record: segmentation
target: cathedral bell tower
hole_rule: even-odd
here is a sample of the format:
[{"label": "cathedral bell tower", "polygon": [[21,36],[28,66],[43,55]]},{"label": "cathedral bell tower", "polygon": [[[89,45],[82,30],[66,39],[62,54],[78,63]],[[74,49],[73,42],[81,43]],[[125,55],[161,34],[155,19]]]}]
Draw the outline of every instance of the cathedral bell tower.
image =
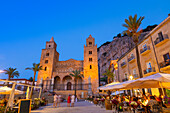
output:
[{"label": "cathedral bell tower", "polygon": [[90,35],[86,40],[86,45],[84,45],[84,78],[86,83],[88,83],[88,80],[89,76],[91,78],[92,90],[93,94],[97,94],[97,91],[98,93],[97,87],[99,87],[98,71],[98,64],[97,49],[97,43],[95,46],[95,39]]},{"label": "cathedral bell tower", "polygon": [[38,85],[41,81],[41,79],[45,80],[48,79],[52,79],[52,76],[55,64],[56,63],[54,62],[59,60],[59,53],[56,51],[57,45],[55,42],[53,37],[52,36],[51,40],[46,42],[46,48],[44,49],[42,49],[41,57],[40,62],[40,66],[42,66],[43,70],[41,70],[38,72],[38,76],[37,83]]}]

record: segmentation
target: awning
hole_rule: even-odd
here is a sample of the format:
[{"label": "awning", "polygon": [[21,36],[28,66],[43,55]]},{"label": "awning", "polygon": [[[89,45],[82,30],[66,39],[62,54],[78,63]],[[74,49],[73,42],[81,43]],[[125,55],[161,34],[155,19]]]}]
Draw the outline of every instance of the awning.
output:
[{"label": "awning", "polygon": [[143,88],[165,88],[170,89],[170,74],[160,73],[155,74],[150,76],[145,77],[135,80],[131,80],[123,82],[116,84],[108,85],[104,87],[101,88],[101,90],[123,90],[130,89],[134,88],[132,89]]},{"label": "awning", "polygon": [[101,90],[105,90],[106,87],[120,83],[121,82],[114,82],[107,84],[103,86],[98,87],[97,89]]},{"label": "awning", "polygon": [[[2,87],[0,87],[0,94],[10,94],[12,90],[13,89],[6,86]],[[14,94],[17,94],[15,95],[20,94],[24,94],[24,91],[16,90],[16,88]]]},{"label": "awning", "polygon": [[161,73],[157,73],[157,74],[152,75],[142,78],[136,80],[126,86],[126,88],[165,88],[170,89],[170,74]]}]

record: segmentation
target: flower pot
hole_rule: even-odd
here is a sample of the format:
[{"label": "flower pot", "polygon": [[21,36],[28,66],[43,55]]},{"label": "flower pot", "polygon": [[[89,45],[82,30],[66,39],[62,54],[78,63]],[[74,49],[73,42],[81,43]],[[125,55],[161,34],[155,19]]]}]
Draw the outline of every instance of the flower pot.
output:
[{"label": "flower pot", "polygon": [[93,103],[96,105],[99,103],[95,100],[93,100]]},{"label": "flower pot", "polygon": [[112,110],[112,103],[111,105],[110,100],[106,99],[105,102],[105,106],[106,110]]}]

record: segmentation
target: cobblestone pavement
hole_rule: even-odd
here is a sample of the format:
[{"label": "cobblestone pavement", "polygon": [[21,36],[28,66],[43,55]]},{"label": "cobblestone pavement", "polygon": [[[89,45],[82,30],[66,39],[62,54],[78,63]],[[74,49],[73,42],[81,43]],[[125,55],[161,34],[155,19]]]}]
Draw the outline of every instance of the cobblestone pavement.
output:
[{"label": "cobblestone pavement", "polygon": [[113,111],[109,110],[105,110],[105,108],[101,108],[100,106],[97,106],[91,103],[83,101],[75,103],[75,107],[66,107],[67,105],[67,103],[61,103],[61,107],[55,108],[54,109],[52,104],[47,105],[49,106],[41,107],[37,110],[34,110],[30,113],[113,113]]}]

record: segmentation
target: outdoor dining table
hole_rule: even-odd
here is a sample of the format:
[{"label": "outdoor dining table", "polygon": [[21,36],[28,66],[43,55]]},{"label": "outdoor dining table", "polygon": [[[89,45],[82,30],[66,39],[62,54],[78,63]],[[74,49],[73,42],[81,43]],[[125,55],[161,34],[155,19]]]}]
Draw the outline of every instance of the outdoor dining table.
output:
[{"label": "outdoor dining table", "polygon": [[16,112],[18,112],[19,107],[17,106],[15,106],[14,108],[13,106],[13,110]]}]

